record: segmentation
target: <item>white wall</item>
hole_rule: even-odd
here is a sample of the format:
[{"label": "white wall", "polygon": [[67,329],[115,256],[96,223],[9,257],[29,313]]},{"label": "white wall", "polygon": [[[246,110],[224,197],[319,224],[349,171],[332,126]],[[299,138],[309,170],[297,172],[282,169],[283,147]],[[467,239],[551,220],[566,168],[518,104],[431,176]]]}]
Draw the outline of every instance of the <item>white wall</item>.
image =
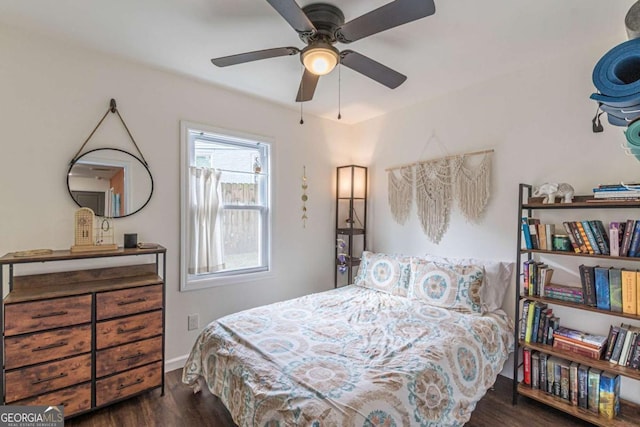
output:
[{"label": "white wall", "polygon": [[[68,249],[73,243],[73,214],[77,207],[66,191],[66,176],[69,162],[107,109],[111,98],[116,98],[119,110],[148,162],[154,179],[154,194],[148,206],[138,214],[115,221],[117,241],[122,246],[124,233],[137,232],[139,241],[156,242],[167,247],[167,326],[166,357],[171,359],[188,354],[198,332],[187,332],[187,314],[199,312],[201,326],[223,315],[246,308],[331,288],[333,284],[334,233],[333,228],[333,195],[335,166],[351,163],[350,130],[341,124],[305,116],[305,125],[299,125],[299,112],[292,101],[292,110],[196,81],[83,49],[60,45],[46,39],[0,28],[0,148],[0,253],[39,248]],[[212,126],[273,137],[273,201],[273,258],[274,276],[272,280],[179,293],[179,121],[183,119]],[[85,148],[116,147],[136,152],[115,115],[110,115]],[[308,222],[305,230],[301,221],[301,179],[304,164],[308,178]],[[45,265],[58,270],[62,266]]]},{"label": "white wall", "polygon": [[[489,259],[515,261],[518,216],[517,199],[519,183],[568,182],[574,186],[577,194],[589,194],[592,188],[601,183],[638,180],[640,164],[635,158],[627,156],[619,146],[626,141],[621,129],[604,123],[605,133],[593,134],[590,123],[597,105],[588,98],[594,90],[590,73],[598,59],[612,46],[624,40],[622,33],[620,39],[606,41],[589,49],[577,48],[574,55],[557,58],[449,95],[439,99],[356,125],[356,138],[361,145],[361,163],[371,165],[371,223],[370,250],[417,255],[429,253],[451,256],[468,256]],[[387,202],[387,180],[385,168],[412,162],[489,148],[494,149],[490,200],[483,218],[476,224],[467,223],[457,207],[453,208],[449,228],[439,244],[430,243],[422,232],[413,207],[409,223],[402,227],[393,221]],[[611,323],[619,323],[622,319],[559,308],[561,324],[605,335]],[[635,401],[640,400],[640,381],[624,381],[623,395]],[[514,317],[515,285],[505,298],[504,310]],[[640,218],[638,209],[616,213],[618,218]],[[586,215],[594,220],[605,213],[601,211],[582,212],[572,215]],[[581,262],[605,265],[607,261],[582,259]],[[512,363],[502,373],[512,377]]]}]

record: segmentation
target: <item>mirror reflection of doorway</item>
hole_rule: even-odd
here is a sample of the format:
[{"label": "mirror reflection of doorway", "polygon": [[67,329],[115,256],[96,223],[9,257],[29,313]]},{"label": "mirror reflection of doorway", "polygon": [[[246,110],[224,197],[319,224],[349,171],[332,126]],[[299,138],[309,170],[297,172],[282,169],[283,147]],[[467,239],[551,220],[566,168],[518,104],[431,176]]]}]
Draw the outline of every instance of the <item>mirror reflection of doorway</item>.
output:
[{"label": "mirror reflection of doorway", "polygon": [[89,191],[72,191],[72,196],[81,206],[90,208],[94,211],[95,215],[100,216],[104,216],[105,206],[105,192]]}]

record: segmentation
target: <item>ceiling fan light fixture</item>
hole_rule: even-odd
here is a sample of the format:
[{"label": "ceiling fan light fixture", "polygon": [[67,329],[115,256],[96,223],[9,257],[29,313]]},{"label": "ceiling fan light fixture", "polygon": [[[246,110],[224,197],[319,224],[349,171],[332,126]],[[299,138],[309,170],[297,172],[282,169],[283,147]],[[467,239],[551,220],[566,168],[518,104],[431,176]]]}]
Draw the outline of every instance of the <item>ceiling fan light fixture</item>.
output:
[{"label": "ceiling fan light fixture", "polygon": [[310,72],[316,75],[325,75],[331,72],[337,64],[339,60],[339,51],[329,44],[323,43],[316,43],[309,46],[302,51],[301,56],[301,60],[306,69]]}]

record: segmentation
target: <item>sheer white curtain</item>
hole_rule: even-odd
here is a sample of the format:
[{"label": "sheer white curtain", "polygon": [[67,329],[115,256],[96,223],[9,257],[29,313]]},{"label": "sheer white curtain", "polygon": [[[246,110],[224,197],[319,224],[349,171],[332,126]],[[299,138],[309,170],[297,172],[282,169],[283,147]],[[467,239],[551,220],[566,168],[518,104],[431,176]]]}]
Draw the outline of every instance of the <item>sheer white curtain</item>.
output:
[{"label": "sheer white curtain", "polygon": [[221,172],[215,169],[207,168],[190,167],[189,184],[189,216],[188,220],[189,234],[189,255],[188,270],[189,274],[194,274],[214,272],[222,269],[224,265],[221,261],[221,249],[218,214],[220,200],[218,192],[220,176]]}]

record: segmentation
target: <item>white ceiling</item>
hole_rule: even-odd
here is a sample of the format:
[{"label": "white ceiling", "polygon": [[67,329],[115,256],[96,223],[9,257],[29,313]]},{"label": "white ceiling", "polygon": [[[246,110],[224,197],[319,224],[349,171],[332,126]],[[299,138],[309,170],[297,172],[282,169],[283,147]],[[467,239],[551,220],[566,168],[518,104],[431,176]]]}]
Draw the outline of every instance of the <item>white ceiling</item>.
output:
[{"label": "white ceiling", "polygon": [[[393,91],[345,67],[341,71],[341,109],[343,123],[354,123],[414,104],[526,66],[529,62],[535,62],[588,46],[599,40],[626,40],[624,17],[635,0],[436,0],[435,15],[380,33],[347,45],[337,44],[338,49],[349,48],[372,58],[408,76],[408,81]],[[77,44],[244,92],[293,108],[300,108],[294,101],[302,72],[298,56],[275,58],[223,68],[212,66],[210,58],[281,46],[304,47],[297,34],[275,10],[264,0],[0,0],[0,25],[22,29],[67,43]],[[336,119],[338,108],[338,71],[320,79],[313,101],[304,103],[304,113]],[[327,0],[342,9],[347,21],[389,2],[384,0]],[[301,7],[318,0],[297,0]]]}]

